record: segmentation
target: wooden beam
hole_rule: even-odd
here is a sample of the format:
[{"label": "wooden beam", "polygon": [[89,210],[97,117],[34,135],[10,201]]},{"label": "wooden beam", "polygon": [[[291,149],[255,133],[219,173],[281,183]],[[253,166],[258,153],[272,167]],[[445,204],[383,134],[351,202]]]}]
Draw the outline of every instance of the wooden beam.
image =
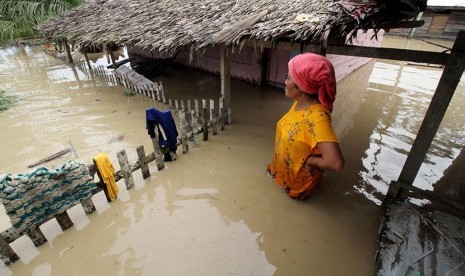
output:
[{"label": "wooden beam", "polygon": [[445,65],[450,54],[436,52],[401,49],[389,48],[367,47],[363,46],[343,45],[328,45],[327,53],[332,54],[363,57],[374,58],[416,62]]},{"label": "wooden beam", "polygon": [[[419,130],[399,177],[398,182],[409,185],[412,185],[437,131],[463,73],[465,68],[465,31],[460,31],[458,35],[446,64],[438,85]],[[405,199],[408,194],[408,190],[404,188],[393,188],[388,191],[388,197],[400,198]]]}]

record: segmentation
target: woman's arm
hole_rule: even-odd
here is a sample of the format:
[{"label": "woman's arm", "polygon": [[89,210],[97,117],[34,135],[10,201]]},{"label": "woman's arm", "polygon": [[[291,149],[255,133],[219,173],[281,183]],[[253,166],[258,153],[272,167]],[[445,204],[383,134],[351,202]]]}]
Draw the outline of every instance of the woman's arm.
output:
[{"label": "woman's arm", "polygon": [[317,147],[322,155],[316,156],[310,156],[306,161],[305,166],[309,172],[315,170],[315,169],[320,170],[325,170],[340,171],[343,167],[345,162],[341,151],[338,143],[334,142],[317,142]]}]

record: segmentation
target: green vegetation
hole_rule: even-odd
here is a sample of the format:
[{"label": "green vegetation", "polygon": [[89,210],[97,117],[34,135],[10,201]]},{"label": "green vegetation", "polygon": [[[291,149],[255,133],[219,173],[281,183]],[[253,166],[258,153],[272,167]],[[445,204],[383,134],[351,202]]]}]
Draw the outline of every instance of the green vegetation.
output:
[{"label": "green vegetation", "polygon": [[36,36],[37,34],[33,27],[38,24],[46,20],[64,12],[84,2],[81,0],[4,0],[0,0],[0,41],[13,40],[17,38],[31,38]]},{"label": "green vegetation", "polygon": [[1,91],[0,89],[0,112],[4,111],[10,107],[16,100],[16,97],[14,96],[5,95],[5,91]]},{"label": "green vegetation", "polygon": [[127,88],[123,91],[123,95],[128,97],[133,96],[136,94],[134,90]]}]

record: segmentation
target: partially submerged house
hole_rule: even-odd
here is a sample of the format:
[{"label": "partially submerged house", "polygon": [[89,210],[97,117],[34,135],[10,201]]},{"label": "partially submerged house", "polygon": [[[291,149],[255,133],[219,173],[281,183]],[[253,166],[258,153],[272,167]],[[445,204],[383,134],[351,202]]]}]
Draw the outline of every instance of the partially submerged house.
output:
[{"label": "partially submerged house", "polygon": [[[227,108],[230,104],[230,76],[237,77],[257,83],[283,83],[288,59],[296,53],[310,51],[322,54],[333,54],[369,58],[382,58],[445,65],[445,69],[424,120],[398,179],[392,182],[386,202],[392,199],[406,200],[413,192],[424,197],[454,207],[462,213],[465,209],[463,205],[443,199],[429,192],[416,188],[412,184],[424,159],[464,70],[465,62],[465,31],[459,31],[451,54],[409,50],[366,47],[385,29],[405,28],[410,29],[422,26],[425,22],[417,17],[426,7],[426,1],[404,0],[400,1],[354,2],[326,0],[320,1],[212,1],[148,1],[111,0],[101,3],[87,3],[37,27],[51,40],[64,40],[80,46],[83,51],[93,45],[127,45],[130,54],[137,54],[152,58],[172,58],[181,63],[221,74],[221,92]],[[400,233],[395,232],[401,245],[391,251],[381,249],[380,274],[406,275],[408,267],[395,265],[404,260],[406,249],[400,246],[406,245]],[[344,67],[355,67],[348,60],[357,63],[361,60],[344,57],[345,61],[337,61],[337,57],[332,57],[340,79],[347,71]],[[396,217],[404,215],[393,205],[388,220],[395,224]],[[388,237],[387,230],[392,230],[392,225],[383,227],[385,245],[393,244],[397,241]],[[419,255],[427,256],[430,249],[418,246]],[[445,253],[438,250],[437,255]],[[407,228],[401,231],[411,231]]]},{"label": "partially submerged house", "polygon": [[[283,84],[287,71],[287,61],[294,55],[302,51],[324,52],[328,40],[336,40],[343,43],[366,46],[379,45],[378,36],[382,36],[382,28],[390,28],[390,24],[411,18],[400,13],[390,4],[383,9],[372,3],[363,4],[350,2],[331,1],[174,1],[109,1],[102,3],[88,3],[41,25],[37,28],[53,39],[62,37],[85,48],[91,45],[124,44],[127,48],[130,56],[137,55],[152,59],[173,58],[176,62],[215,73],[220,71],[221,50],[228,55],[231,76],[256,83]],[[336,66],[336,74],[338,80],[370,59],[355,58],[328,55]],[[390,20],[385,20],[387,12]]]}]

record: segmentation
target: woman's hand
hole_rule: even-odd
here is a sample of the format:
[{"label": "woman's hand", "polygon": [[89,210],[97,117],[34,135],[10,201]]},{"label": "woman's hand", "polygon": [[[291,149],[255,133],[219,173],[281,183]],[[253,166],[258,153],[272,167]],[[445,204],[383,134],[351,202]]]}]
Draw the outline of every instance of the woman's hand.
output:
[{"label": "woman's hand", "polygon": [[317,147],[322,155],[310,156],[308,157],[305,163],[305,167],[309,173],[316,170],[322,172],[325,170],[340,171],[343,167],[345,162],[341,151],[338,143],[334,142],[317,142]]}]

